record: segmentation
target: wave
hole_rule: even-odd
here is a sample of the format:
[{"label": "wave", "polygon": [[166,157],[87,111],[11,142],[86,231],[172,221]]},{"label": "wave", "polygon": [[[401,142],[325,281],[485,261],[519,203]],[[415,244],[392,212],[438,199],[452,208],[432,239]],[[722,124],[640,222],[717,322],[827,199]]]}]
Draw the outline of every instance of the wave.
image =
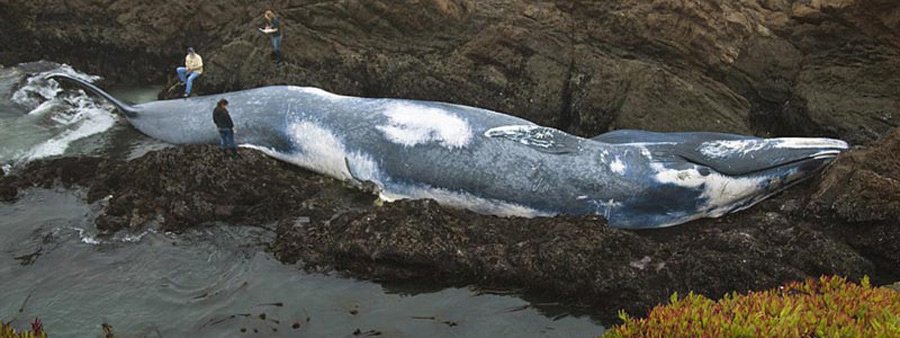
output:
[{"label": "wave", "polygon": [[20,68],[39,68],[40,70],[27,77],[9,99],[28,112],[23,118],[29,118],[30,123],[39,125],[40,130],[45,131],[49,138],[36,141],[18,150],[11,160],[16,163],[21,163],[64,154],[72,143],[90,136],[104,132],[114,126],[118,118],[113,113],[114,107],[106,102],[89,95],[82,90],[66,90],[55,80],[45,78],[50,75],[61,74],[68,75],[91,82],[98,81],[100,77],[79,72],[68,65],[48,62],[35,63],[19,65]]}]

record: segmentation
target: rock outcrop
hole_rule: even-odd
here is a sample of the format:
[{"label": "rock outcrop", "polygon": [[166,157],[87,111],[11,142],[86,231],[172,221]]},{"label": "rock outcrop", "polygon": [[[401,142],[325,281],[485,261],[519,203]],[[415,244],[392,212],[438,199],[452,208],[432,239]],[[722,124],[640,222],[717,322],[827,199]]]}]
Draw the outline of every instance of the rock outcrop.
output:
[{"label": "rock outcrop", "polygon": [[311,85],[342,94],[440,100],[503,111],[589,137],[611,129],[634,128],[663,131],[706,130],[773,135],[817,135],[838,137],[858,144],[872,142],[900,123],[900,71],[900,40],[900,3],[890,0],[833,0],[811,1],[766,0],[731,2],[708,0],[523,1],[411,0],[282,1],[272,8],[284,16],[286,65],[278,69],[270,58],[270,42],[255,28],[263,25],[261,6],[237,1],[153,2],[138,0],[32,1],[0,2],[0,36],[2,64],[42,58],[70,63],[82,70],[104,76],[113,81],[163,81],[182,60],[184,47],[193,45],[206,59],[206,73],[199,81],[202,94],[274,84]]},{"label": "rock outcrop", "polygon": [[183,59],[184,47],[193,46],[204,56],[207,71],[199,80],[199,92],[210,93],[277,84],[310,85],[341,94],[449,101],[506,112],[587,137],[621,127],[664,131],[703,130],[774,135],[832,136],[872,147],[843,154],[824,177],[736,215],[661,230],[633,232],[606,228],[600,218],[504,219],[442,208],[428,201],[406,201],[375,208],[369,195],[247,150],[239,160],[224,159],[213,147],[183,147],[158,151],[129,162],[94,158],[59,159],[39,162],[0,178],[0,199],[11,202],[24,187],[61,185],[84,187],[87,199],[104,207],[97,226],[106,233],[158,224],[163,230],[176,231],[213,222],[263,225],[277,222],[278,239],[271,246],[280,259],[310,267],[335,267],[366,278],[446,280],[547,292],[591,305],[607,315],[622,307],[636,314],[677,292],[696,291],[716,298],[727,292],[774,287],[786,281],[822,274],[868,275],[881,282],[900,280],[900,165],[898,159],[900,115],[900,2],[889,0],[765,0],[730,2],[711,0],[485,0],[406,0],[280,1],[273,8],[284,16],[286,65],[277,68],[271,59],[269,41],[255,29],[263,24],[260,5],[237,1],[54,0],[0,1],[0,64],[46,59],[66,63],[115,83],[165,81]]},{"label": "rock outcrop", "polygon": [[152,152],[142,157],[129,161],[94,158],[62,158],[31,164],[21,170],[17,176],[8,176],[0,179],[0,192],[6,201],[13,200],[18,189],[36,186],[51,187],[57,184],[67,187],[86,187],[86,202],[103,202],[103,211],[96,221],[98,229],[105,235],[121,230],[137,230],[156,223],[164,231],[178,231],[212,222],[224,222],[235,224],[265,225],[295,214],[318,216],[317,220],[326,219],[337,212],[370,205],[375,197],[346,187],[333,180],[272,159],[254,151],[241,151],[241,159],[231,159],[213,147],[190,146]]},{"label": "rock outcrop", "polygon": [[813,198],[811,208],[815,214],[842,222],[856,224],[890,223],[895,226],[900,220],[900,127],[886,136],[871,148],[846,153],[840,156],[823,179]]},{"label": "rock outcrop", "polygon": [[[833,231],[839,231],[857,251],[868,255],[872,261],[886,267],[900,267],[900,206],[900,138],[900,127],[891,132],[874,146],[868,149],[846,153],[841,155],[822,180],[812,198],[807,211],[809,215],[815,215],[823,224],[835,224]],[[900,279],[900,271],[893,271],[897,279]]]},{"label": "rock outcrop", "polygon": [[83,187],[87,201],[99,201],[103,211],[96,223],[106,235],[119,230],[138,231],[148,225],[175,232],[215,222],[268,226],[274,223],[277,236],[270,248],[280,260],[313,269],[337,269],[361,277],[382,280],[424,280],[442,283],[472,283],[491,288],[506,288],[552,294],[590,307],[594,313],[611,318],[619,308],[638,314],[664,300],[673,292],[697,292],[716,298],[728,292],[765,289],[793,280],[833,273],[856,279],[869,274],[877,284],[900,280],[900,227],[897,223],[900,195],[895,193],[900,165],[896,157],[900,136],[899,129],[871,148],[854,150],[842,155],[820,180],[809,181],[748,210],[718,219],[707,219],[666,229],[635,231],[607,228],[603,219],[594,217],[503,218],[444,208],[431,201],[403,201],[377,206],[374,196],[248,150],[242,150],[240,159],[226,158],[212,146],[186,146],[155,151],[131,161],[90,158],[67,158],[37,162],[0,179],[0,193],[38,186]]}]

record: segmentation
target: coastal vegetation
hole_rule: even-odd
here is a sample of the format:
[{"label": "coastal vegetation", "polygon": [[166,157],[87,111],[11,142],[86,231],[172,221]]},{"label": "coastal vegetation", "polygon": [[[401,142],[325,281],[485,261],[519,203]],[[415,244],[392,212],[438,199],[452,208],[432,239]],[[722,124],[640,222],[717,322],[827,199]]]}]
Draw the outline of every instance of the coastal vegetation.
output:
[{"label": "coastal vegetation", "polygon": [[646,318],[634,318],[622,311],[619,317],[625,322],[608,331],[604,337],[633,337],[638,336],[673,337],[900,337],[900,292],[882,287],[872,287],[867,276],[858,285],[842,277],[824,276],[816,279],[789,283],[776,289],[745,294],[731,293],[717,301],[690,292],[685,298],[673,293],[669,304],[655,307]]},{"label": "coastal vegetation", "polygon": [[44,338],[48,337],[46,333],[43,328],[43,325],[40,319],[36,318],[31,323],[31,330],[23,331],[18,331],[13,328],[10,323],[0,322],[0,338]]}]

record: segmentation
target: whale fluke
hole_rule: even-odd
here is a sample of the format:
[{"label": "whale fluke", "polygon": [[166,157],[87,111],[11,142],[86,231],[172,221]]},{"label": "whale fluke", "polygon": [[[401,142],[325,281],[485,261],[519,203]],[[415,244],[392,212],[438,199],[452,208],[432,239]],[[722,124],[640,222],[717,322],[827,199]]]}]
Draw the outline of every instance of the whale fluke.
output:
[{"label": "whale fluke", "polygon": [[73,82],[85,89],[105,99],[111,103],[124,114],[129,117],[133,117],[137,116],[137,110],[133,107],[122,102],[98,87],[88,82],[78,78],[63,74],[53,74],[44,78],[49,79],[61,79]]}]

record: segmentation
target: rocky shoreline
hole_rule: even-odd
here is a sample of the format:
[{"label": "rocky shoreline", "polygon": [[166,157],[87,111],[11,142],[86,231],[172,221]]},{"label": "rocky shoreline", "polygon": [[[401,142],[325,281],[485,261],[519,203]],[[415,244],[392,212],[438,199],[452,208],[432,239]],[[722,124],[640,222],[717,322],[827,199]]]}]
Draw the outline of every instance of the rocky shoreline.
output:
[{"label": "rocky shoreline", "polygon": [[596,218],[506,219],[443,208],[429,201],[403,201],[378,207],[372,195],[245,149],[238,160],[223,159],[212,146],[187,146],[156,151],[131,161],[96,158],[66,158],[35,162],[0,177],[0,201],[12,201],[23,188],[60,185],[84,190],[86,199],[104,206],[96,225],[105,234],[154,226],[176,232],[214,222],[274,227],[278,235],[271,248],[280,260],[314,269],[337,269],[362,278],[466,283],[552,294],[611,317],[620,308],[637,315],[676,292],[694,291],[715,298],[727,292],[766,289],[792,280],[832,273],[858,279],[867,274],[880,284],[900,280],[900,114],[900,71],[900,41],[900,2],[889,0],[794,1],[774,0],[725,3],[716,0],[514,1],[431,0],[283,2],[275,9],[284,15],[286,65],[278,69],[269,58],[269,43],[256,30],[264,7],[232,0],[211,2],[77,1],[0,1],[0,65],[44,59],[68,63],[82,71],[103,76],[107,84],[159,83],[171,79],[187,45],[195,47],[206,59],[206,74],[199,80],[197,92],[207,94],[274,84],[308,85],[347,95],[439,100],[506,112],[585,137],[624,127],[660,131],[718,131],[773,136],[830,136],[866,146],[843,155],[820,179],[804,183],[743,213],[660,230],[632,231],[609,229]]},{"label": "rocky shoreline", "polygon": [[821,177],[794,188],[747,211],[717,219],[702,220],[666,229],[638,231],[607,228],[602,217],[502,218],[442,207],[431,201],[403,201],[378,205],[375,196],[249,150],[241,150],[241,159],[226,159],[214,146],[185,146],[156,151],[130,161],[90,158],[65,158],[35,162],[0,179],[0,199],[11,202],[21,188],[59,186],[84,189],[87,202],[99,202],[104,206],[96,226],[107,235],[122,230],[138,231],[151,225],[175,233],[214,222],[275,227],[277,237],[270,248],[280,260],[318,271],[335,269],[357,277],[386,281],[425,281],[441,284],[464,283],[550,295],[588,308],[602,318],[613,318],[620,308],[639,315],[668,298],[671,293],[692,291],[716,298],[728,292],[769,289],[789,281],[829,274],[841,275],[857,280],[867,275],[880,285],[900,279],[900,197],[897,193],[900,169],[896,156],[884,156],[900,152],[900,128],[870,148],[853,150],[841,156]]},{"label": "rocky shoreline", "polygon": [[185,47],[194,46],[206,61],[205,73],[198,82],[197,93],[208,94],[275,84],[307,85],[346,95],[435,100],[475,106],[522,116],[537,123],[588,137],[610,130],[628,128],[661,131],[706,130],[760,135],[827,136],[867,145],[900,124],[897,108],[900,96],[900,64],[900,3],[892,0],[756,1],[680,0],[542,1],[403,0],[275,2],[272,8],[284,15],[286,66],[275,68],[267,39],[255,29],[262,25],[262,5],[230,0],[208,2],[81,1],[0,1],[0,65],[43,59],[71,64],[79,70],[107,78],[105,85],[128,83],[159,83],[174,77],[174,68],[182,62]]}]

